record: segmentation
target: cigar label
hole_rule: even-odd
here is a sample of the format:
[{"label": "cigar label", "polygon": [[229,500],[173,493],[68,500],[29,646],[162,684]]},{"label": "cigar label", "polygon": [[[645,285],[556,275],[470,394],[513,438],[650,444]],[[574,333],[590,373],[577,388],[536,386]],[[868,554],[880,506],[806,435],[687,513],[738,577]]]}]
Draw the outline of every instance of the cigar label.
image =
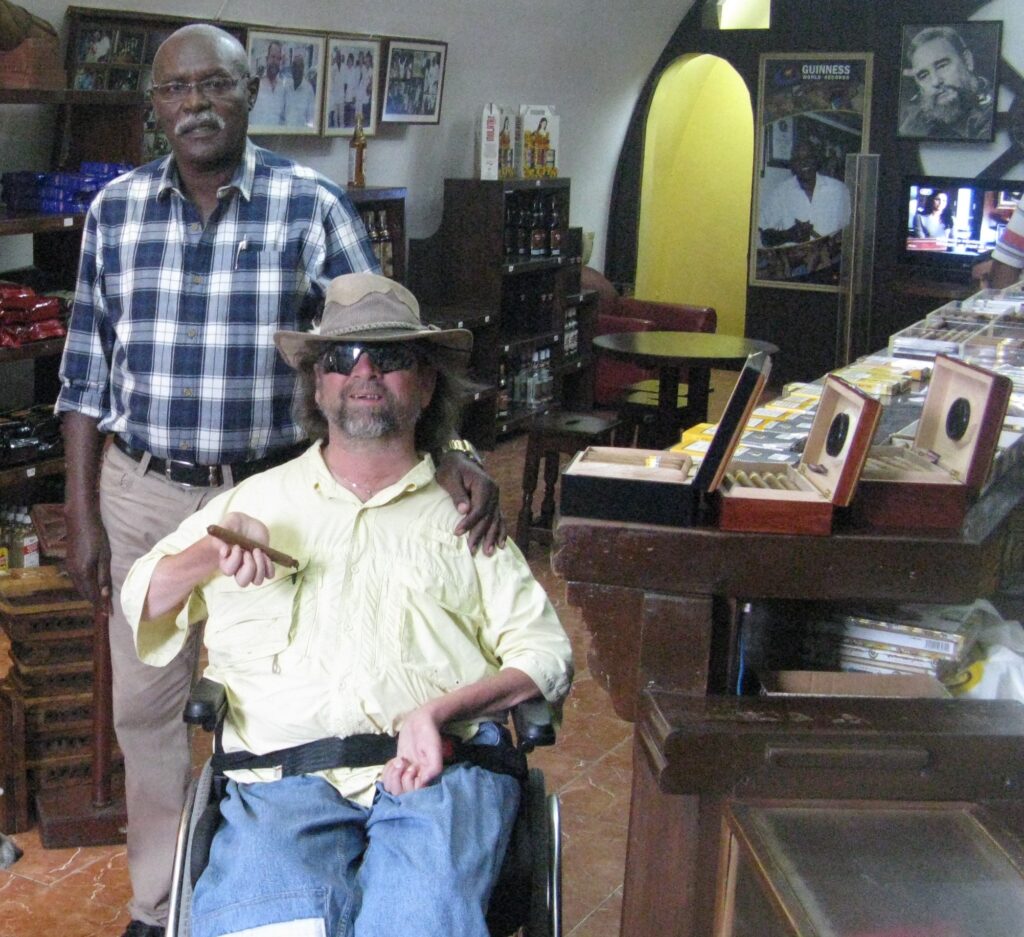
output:
[{"label": "cigar label", "polygon": [[232,545],[237,545],[249,551],[259,549],[277,565],[298,569],[299,561],[282,552],[261,544],[247,537],[217,525],[210,525],[207,529],[208,534]]}]

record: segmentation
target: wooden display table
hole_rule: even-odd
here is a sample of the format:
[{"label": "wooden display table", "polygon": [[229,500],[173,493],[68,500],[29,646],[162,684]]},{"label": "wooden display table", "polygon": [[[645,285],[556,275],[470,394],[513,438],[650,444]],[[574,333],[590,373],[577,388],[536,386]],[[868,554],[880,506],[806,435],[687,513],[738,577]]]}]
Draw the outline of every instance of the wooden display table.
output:
[{"label": "wooden display table", "polygon": [[[731,692],[738,679],[738,610],[745,602],[761,600],[888,600],[906,602],[963,603],[994,594],[1007,574],[1019,576],[1020,551],[1015,542],[1012,515],[1023,493],[1020,466],[1005,475],[972,510],[962,532],[951,536],[843,532],[829,537],[723,532],[710,527],[676,528],[562,517],[555,528],[553,567],[567,582],[568,602],[579,607],[592,638],[589,664],[592,674],[607,687],[618,715],[636,721],[633,787],[621,933],[629,937],[711,935],[721,831],[722,790],[702,790],[698,778],[685,794],[686,761],[677,762],[657,737],[671,735],[651,696],[640,708],[641,694],[648,689],[694,699]],[[755,780],[735,777],[736,790],[757,791]],[[714,778],[715,766],[701,765],[702,773]],[[937,701],[942,706],[961,707],[962,701]],[[1020,792],[1016,777],[1007,791]],[[728,761],[730,746],[725,745],[720,756]]]}]

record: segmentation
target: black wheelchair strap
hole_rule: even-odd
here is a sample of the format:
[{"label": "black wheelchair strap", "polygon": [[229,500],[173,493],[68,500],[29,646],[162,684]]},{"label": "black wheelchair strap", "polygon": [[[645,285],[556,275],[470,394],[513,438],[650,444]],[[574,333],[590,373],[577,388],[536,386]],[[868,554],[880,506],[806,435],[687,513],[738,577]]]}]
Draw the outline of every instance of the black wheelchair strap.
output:
[{"label": "black wheelchair strap", "polygon": [[[282,777],[295,776],[341,767],[357,768],[382,765],[396,755],[398,738],[382,734],[359,734],[343,738],[331,737],[259,755],[246,751],[223,752],[218,744],[210,762],[216,775],[233,770],[268,768],[280,768]],[[497,745],[472,745],[444,736],[444,764],[465,762],[499,774],[507,774],[524,781],[527,774],[526,757],[507,740]]]}]

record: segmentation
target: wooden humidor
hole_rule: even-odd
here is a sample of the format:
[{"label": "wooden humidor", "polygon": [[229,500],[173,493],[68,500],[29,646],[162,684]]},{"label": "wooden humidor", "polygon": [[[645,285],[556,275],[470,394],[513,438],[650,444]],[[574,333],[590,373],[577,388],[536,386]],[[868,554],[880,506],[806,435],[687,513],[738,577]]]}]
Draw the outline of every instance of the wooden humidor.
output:
[{"label": "wooden humidor", "polygon": [[716,477],[710,489],[717,491],[718,525],[726,530],[777,533],[827,535],[831,533],[835,506],[849,505],[881,413],[880,403],[839,378],[830,375],[826,380],[801,460],[797,466],[729,460]]},{"label": "wooden humidor", "polygon": [[971,504],[975,501],[990,472],[1012,390],[1011,379],[950,357],[937,355],[928,391],[911,447],[884,445],[870,448],[857,494],[850,508],[850,521],[854,526],[885,529],[898,528],[959,529]]},{"label": "wooden humidor", "polygon": [[763,352],[748,357],[727,403],[715,434],[697,472],[690,478],[691,459],[682,453],[614,447],[591,447],[577,454],[563,472],[560,483],[560,515],[679,526],[692,526],[697,523],[704,504],[704,497],[719,465],[726,460],[764,389],[770,369],[770,358]]},{"label": "wooden humidor", "polygon": [[601,519],[688,526],[693,524],[698,507],[697,492],[686,482],[692,461],[688,456],[669,451],[595,446],[584,449],[575,455],[562,475],[560,509],[562,514],[593,517]]}]

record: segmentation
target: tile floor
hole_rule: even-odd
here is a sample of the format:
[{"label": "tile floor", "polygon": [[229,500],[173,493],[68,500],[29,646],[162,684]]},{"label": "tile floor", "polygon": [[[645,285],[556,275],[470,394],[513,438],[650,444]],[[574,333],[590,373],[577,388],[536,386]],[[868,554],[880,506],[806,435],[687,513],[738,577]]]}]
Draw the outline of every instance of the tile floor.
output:
[{"label": "tile floor", "polygon": [[[605,692],[591,679],[586,667],[588,637],[577,610],[565,604],[564,584],[551,573],[548,549],[533,544],[529,554],[530,564],[558,608],[573,644],[577,673],[574,688],[565,708],[564,721],[556,748],[535,753],[532,763],[544,769],[549,789],[558,791],[562,802],[564,867],[564,931],[567,937],[612,937],[618,935],[631,773],[631,726],[616,717]],[[0,871],[0,937],[119,937],[130,918],[126,907],[130,896],[124,846],[44,850],[35,829],[14,837],[26,855],[8,871]],[[502,443],[488,458],[488,466],[501,485],[504,516],[513,523],[518,510],[525,436]],[[0,634],[0,676],[7,668],[6,650]]]}]

